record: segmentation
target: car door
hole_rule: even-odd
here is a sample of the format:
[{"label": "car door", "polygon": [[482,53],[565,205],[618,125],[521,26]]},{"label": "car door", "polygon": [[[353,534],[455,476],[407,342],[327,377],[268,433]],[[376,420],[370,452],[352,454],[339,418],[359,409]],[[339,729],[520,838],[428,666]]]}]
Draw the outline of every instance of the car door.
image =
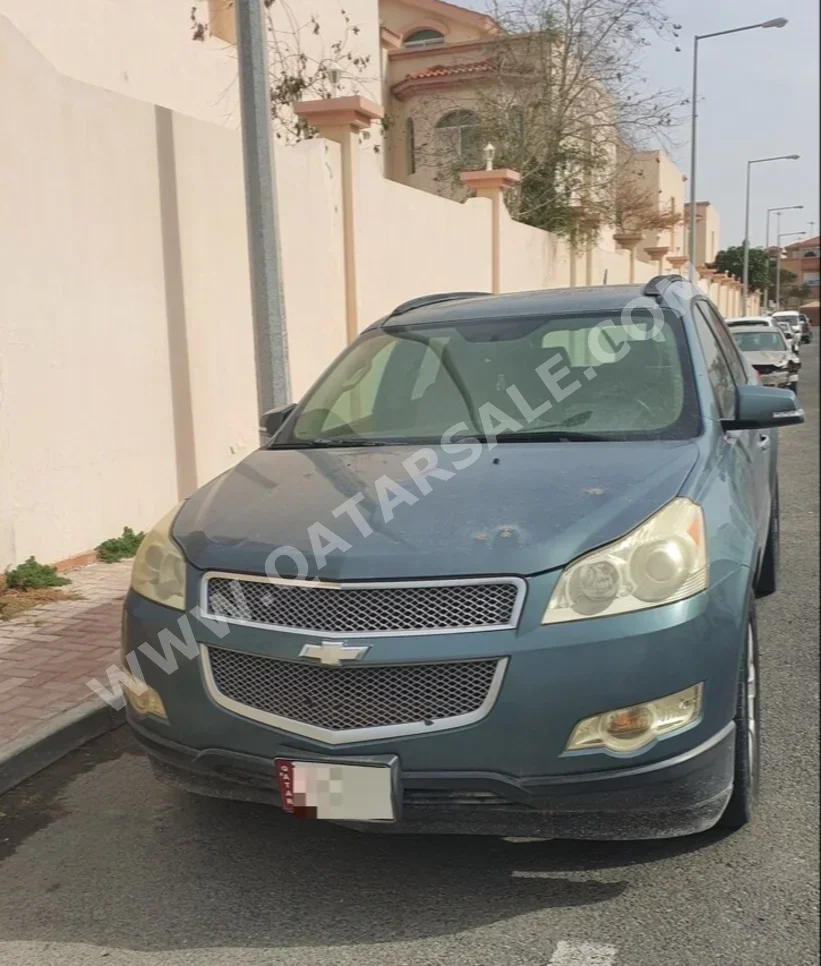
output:
[{"label": "car door", "polygon": [[[738,430],[724,434],[729,443],[737,447],[742,458],[738,462],[737,467],[740,474],[740,488],[745,491],[744,504],[748,507],[759,547],[765,542],[768,529],[774,470],[776,431],[766,430]],[[719,386],[717,397],[720,411],[729,418],[735,412],[735,390],[738,385],[751,384],[753,378],[726,326],[715,308],[707,300],[697,299],[694,305],[694,315],[702,346],[706,354],[713,356],[712,363],[709,367],[715,388]],[[714,358],[717,350],[721,358]]]}]

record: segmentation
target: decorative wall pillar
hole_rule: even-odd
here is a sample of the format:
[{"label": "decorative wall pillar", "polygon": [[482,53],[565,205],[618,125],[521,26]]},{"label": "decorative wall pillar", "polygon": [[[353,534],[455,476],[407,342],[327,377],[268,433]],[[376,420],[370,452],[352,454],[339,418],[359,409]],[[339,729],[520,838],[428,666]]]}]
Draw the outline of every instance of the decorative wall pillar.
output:
[{"label": "decorative wall pillar", "polygon": [[701,279],[706,282],[706,296],[715,302],[715,299],[713,293],[713,280],[717,270],[708,268],[704,265],[696,267]]},{"label": "decorative wall pillar", "polygon": [[491,202],[491,291],[497,295],[501,290],[501,225],[504,214],[504,206],[503,191],[520,182],[520,174],[510,169],[489,169],[461,172],[460,180],[479,197],[488,198]]},{"label": "decorative wall pillar", "polygon": [[635,250],[637,246],[643,239],[643,234],[635,232],[617,232],[612,236],[620,248],[627,250],[629,253],[629,283],[635,283]]},{"label": "decorative wall pillar", "polygon": [[652,246],[650,247],[645,247],[644,251],[653,259],[657,262],[657,271],[659,275],[665,274],[665,269],[664,265],[666,256],[670,250],[669,246]]},{"label": "decorative wall pillar", "polygon": [[688,262],[688,257],[684,255],[679,255],[675,256],[669,256],[667,259],[672,269],[674,274],[681,274],[684,267]]},{"label": "decorative wall pillar", "polygon": [[341,97],[300,102],[293,105],[294,112],[318,132],[319,136],[341,144],[341,166],[344,264],[346,303],[346,334],[348,343],[355,338],[359,330],[356,254],[356,180],[357,140],[359,132],[370,127],[371,123],[383,116],[382,108],[375,103],[360,96]]}]

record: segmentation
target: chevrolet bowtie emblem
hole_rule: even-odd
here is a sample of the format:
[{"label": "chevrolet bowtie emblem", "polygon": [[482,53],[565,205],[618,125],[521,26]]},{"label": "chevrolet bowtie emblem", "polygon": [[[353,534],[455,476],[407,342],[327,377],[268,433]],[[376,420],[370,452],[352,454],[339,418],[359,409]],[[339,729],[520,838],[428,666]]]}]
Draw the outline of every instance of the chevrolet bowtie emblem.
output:
[{"label": "chevrolet bowtie emblem", "polygon": [[343,662],[359,659],[369,650],[369,646],[348,646],[340,642],[324,642],[320,644],[307,644],[303,646],[299,656],[319,660],[323,665],[334,666],[340,666]]}]

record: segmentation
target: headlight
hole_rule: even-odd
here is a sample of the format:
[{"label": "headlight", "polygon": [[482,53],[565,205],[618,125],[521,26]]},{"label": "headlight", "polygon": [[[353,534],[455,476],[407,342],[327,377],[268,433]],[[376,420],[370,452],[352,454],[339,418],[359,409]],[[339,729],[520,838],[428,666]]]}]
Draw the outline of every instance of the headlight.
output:
[{"label": "headlight", "polygon": [[631,533],[616,542],[582,557],[568,566],[557,583],[542,620],[542,624],[564,622],[636,611],[684,599],[706,589],[708,580],[706,543],[702,510],[687,498],[676,498]]},{"label": "headlight", "polygon": [[184,610],[185,582],[185,562],[181,552],[170,536],[170,529],[181,504],[172,509],[145,537],[139,547],[134,559],[131,582],[131,588],[141,595],[165,606],[177,609]]},{"label": "headlight", "polygon": [[638,705],[602,713],[582,720],[576,725],[566,746],[566,751],[576,751],[605,748],[616,753],[629,753],[639,750],[661,737],[683,729],[697,720],[701,712],[703,685],[699,684],[680,692]]}]

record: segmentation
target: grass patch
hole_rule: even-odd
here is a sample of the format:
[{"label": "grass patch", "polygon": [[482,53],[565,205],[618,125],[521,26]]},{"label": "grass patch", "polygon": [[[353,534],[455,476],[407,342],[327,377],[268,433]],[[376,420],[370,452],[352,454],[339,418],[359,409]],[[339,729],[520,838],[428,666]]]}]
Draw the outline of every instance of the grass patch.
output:
[{"label": "grass patch", "polygon": [[103,541],[96,549],[98,559],[104,562],[111,563],[134,556],[144,537],[144,532],[135,533],[130,527],[125,527],[121,536]]},{"label": "grass patch", "polygon": [[5,581],[6,587],[12,590],[27,591],[54,588],[71,583],[70,579],[60,576],[55,567],[39,563],[32,555],[23,563],[5,573]]},{"label": "grass patch", "polygon": [[[42,587],[24,590],[8,586],[8,574],[0,575],[0,621],[10,620],[30,609],[39,605],[59,600],[78,599],[82,596],[74,591],[67,591],[58,586]],[[61,578],[68,584],[67,578]]]}]

